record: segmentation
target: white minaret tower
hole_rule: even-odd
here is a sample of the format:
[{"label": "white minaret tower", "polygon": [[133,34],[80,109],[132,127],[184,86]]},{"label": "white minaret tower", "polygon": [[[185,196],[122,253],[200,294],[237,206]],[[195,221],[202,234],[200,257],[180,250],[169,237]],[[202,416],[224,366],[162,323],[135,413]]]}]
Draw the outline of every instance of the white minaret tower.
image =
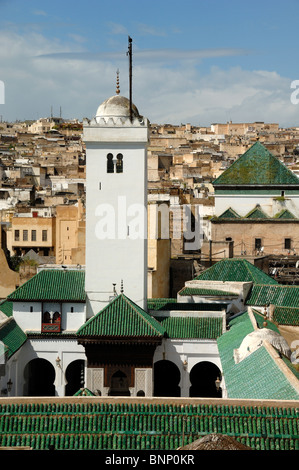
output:
[{"label": "white minaret tower", "polygon": [[98,108],[95,118],[83,121],[83,139],[86,145],[86,280],[85,287],[87,295],[87,317],[97,313],[109,303],[115,294],[119,294],[123,288],[125,295],[146,310],[147,290],[147,164],[148,120],[141,116],[132,101],[119,95],[118,77],[116,94],[102,103]]}]

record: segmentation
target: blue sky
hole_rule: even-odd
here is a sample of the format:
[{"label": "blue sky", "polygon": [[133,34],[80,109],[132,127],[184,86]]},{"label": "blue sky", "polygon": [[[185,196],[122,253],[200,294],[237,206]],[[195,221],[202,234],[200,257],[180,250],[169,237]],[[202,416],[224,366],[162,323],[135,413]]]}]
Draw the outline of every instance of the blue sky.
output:
[{"label": "blue sky", "polygon": [[5,87],[5,103],[0,105],[0,114],[5,120],[34,119],[59,113],[61,106],[63,118],[93,117],[100,102],[115,93],[116,69],[120,70],[121,94],[128,96],[128,61],[126,55],[129,34],[133,40],[133,99],[139,110],[153,122],[178,124],[182,122],[190,122],[195,125],[209,125],[214,122],[270,121],[285,126],[299,125],[299,105],[291,103],[291,81],[299,80],[298,59],[298,33],[299,1],[253,0],[246,2],[231,0],[159,0],[112,0],[60,1],[42,2],[34,0],[0,0],[0,79]]}]

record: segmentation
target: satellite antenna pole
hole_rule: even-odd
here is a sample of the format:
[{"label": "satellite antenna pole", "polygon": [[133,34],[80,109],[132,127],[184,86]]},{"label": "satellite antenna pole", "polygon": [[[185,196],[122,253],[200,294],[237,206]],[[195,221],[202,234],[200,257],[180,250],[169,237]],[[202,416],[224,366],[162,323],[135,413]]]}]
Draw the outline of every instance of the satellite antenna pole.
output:
[{"label": "satellite antenna pole", "polygon": [[130,110],[130,117],[131,123],[133,119],[132,110],[132,39],[129,35],[128,40],[128,50],[127,54],[129,57],[129,92]]}]

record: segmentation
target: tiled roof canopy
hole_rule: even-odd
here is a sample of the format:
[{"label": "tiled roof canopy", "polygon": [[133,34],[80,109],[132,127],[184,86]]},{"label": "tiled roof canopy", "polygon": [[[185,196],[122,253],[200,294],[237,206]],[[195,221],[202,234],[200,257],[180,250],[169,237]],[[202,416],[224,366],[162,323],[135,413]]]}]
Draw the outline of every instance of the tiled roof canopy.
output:
[{"label": "tiled roof canopy", "polygon": [[199,280],[231,281],[242,282],[252,282],[255,284],[278,284],[277,282],[261,270],[245,259],[233,258],[223,259],[204,271],[194,279]]},{"label": "tiled roof canopy", "polygon": [[165,333],[165,329],[158,321],[129,299],[124,294],[120,294],[101,311],[96,315],[88,320],[77,332],[78,337],[100,337],[104,338],[117,337],[163,337]]},{"label": "tiled roof canopy", "polygon": [[8,296],[8,300],[15,301],[61,301],[84,302],[86,298],[85,287],[85,271],[67,270],[42,270],[32,278],[21,286]]},{"label": "tiled roof canopy", "polygon": [[266,186],[297,185],[299,188],[299,180],[296,175],[292,172],[282,163],[267,149],[259,142],[256,142],[212,183],[217,187],[223,185],[250,186],[261,185]]}]

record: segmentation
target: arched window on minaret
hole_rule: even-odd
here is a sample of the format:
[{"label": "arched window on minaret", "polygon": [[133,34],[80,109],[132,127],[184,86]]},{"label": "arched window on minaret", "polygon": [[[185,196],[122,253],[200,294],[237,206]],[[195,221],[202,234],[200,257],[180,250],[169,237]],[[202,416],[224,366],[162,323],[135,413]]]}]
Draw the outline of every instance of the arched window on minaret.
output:
[{"label": "arched window on minaret", "polygon": [[116,173],[123,173],[123,156],[120,152],[117,156],[116,167]]},{"label": "arched window on minaret", "polygon": [[113,154],[109,153],[108,152],[107,159],[107,173],[114,173],[114,169]]}]

